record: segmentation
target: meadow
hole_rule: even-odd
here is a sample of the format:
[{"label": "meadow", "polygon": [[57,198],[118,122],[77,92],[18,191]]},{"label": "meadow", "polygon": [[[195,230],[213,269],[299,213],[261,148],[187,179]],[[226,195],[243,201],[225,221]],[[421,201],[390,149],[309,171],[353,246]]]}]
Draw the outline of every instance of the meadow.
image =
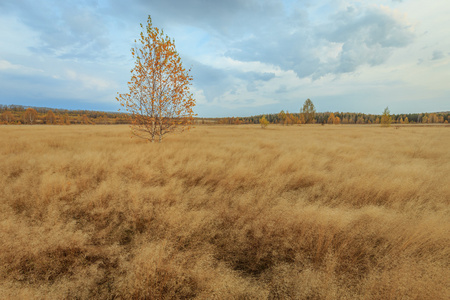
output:
[{"label": "meadow", "polygon": [[363,125],[334,125],[270,126],[265,130],[253,125],[227,126],[198,126],[185,133],[168,136],[161,145],[130,138],[129,126],[76,125],[72,126],[5,126],[0,126],[0,299],[351,299],[450,299],[450,127],[405,127],[400,128]]}]

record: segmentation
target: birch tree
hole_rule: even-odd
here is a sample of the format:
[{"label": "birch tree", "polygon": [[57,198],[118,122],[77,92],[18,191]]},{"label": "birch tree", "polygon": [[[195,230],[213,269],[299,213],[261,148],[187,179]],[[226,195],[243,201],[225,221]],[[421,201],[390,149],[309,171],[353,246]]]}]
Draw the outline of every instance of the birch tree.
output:
[{"label": "birch tree", "polygon": [[121,94],[116,98],[125,109],[132,117],[132,133],[136,136],[153,142],[157,139],[161,142],[164,135],[171,132],[188,129],[193,120],[195,101],[190,91],[192,78],[189,74],[189,70],[183,68],[181,60],[175,48],[174,40],[169,38],[163,31],[153,25],[149,15],[146,27],[141,24],[142,31],[138,41],[135,40],[136,46],[131,49],[131,53],[135,61],[135,65],[131,72],[131,79],[128,83],[129,93]]},{"label": "birch tree", "polygon": [[25,124],[29,124],[31,125],[35,123],[37,119],[38,114],[36,110],[32,108],[27,108],[27,110],[25,112],[23,117],[24,121]]},{"label": "birch tree", "polygon": [[14,121],[14,117],[12,113],[9,111],[4,111],[2,114],[2,118],[6,123],[7,124],[12,123]]}]

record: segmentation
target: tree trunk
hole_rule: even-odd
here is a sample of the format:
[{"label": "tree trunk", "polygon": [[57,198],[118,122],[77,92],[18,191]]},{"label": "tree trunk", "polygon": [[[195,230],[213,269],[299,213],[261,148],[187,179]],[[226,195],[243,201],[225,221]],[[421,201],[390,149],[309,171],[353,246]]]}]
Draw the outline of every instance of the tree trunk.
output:
[{"label": "tree trunk", "polygon": [[151,135],[151,142],[153,143],[155,139],[156,126],[154,118],[154,116],[152,116],[153,118],[152,122]]},{"label": "tree trunk", "polygon": [[162,123],[162,119],[160,116],[159,123],[159,132],[160,130],[159,135],[159,143],[163,142],[162,141],[163,129]]}]

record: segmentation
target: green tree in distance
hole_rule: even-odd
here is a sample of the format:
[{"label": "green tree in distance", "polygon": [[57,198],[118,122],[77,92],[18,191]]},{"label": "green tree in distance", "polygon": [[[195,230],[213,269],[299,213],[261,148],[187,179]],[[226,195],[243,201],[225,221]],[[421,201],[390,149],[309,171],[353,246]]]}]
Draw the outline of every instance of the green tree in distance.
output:
[{"label": "green tree in distance", "polygon": [[284,111],[285,110],[280,110],[282,111],[278,114],[279,123],[281,123],[281,124],[285,125],[284,123],[286,119],[286,115]]},{"label": "green tree in distance", "polygon": [[310,123],[312,124],[313,122],[314,124],[316,111],[314,105],[310,99],[308,98],[304,103],[302,108],[300,112],[304,117],[305,121],[306,124]]},{"label": "green tree in distance", "polygon": [[381,120],[380,122],[382,127],[389,127],[391,125],[391,121],[390,112],[388,107],[386,107],[383,112],[383,115],[381,116]]}]

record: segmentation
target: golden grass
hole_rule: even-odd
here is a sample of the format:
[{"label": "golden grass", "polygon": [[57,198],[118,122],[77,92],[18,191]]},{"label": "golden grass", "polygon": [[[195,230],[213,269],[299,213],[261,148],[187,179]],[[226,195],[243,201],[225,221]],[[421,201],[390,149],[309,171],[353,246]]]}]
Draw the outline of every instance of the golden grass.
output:
[{"label": "golden grass", "polygon": [[34,299],[49,298],[145,299],[177,298],[222,299],[450,299],[450,130],[444,127],[403,127],[399,129],[364,126],[270,126],[265,130],[250,126],[200,126],[180,135],[169,136],[162,144],[152,144],[131,138],[128,126],[0,126],[0,298]]}]

